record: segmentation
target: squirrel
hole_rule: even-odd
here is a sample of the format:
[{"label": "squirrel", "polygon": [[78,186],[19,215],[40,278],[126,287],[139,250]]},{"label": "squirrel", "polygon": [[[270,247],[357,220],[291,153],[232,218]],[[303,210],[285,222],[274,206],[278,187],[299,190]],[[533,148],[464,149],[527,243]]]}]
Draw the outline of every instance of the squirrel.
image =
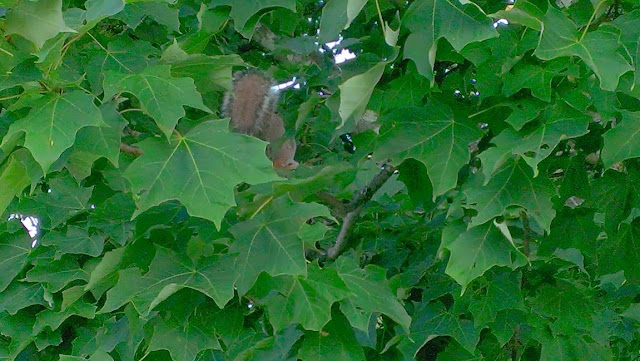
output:
[{"label": "squirrel", "polygon": [[269,142],[266,152],[267,157],[272,161],[275,168],[280,169],[294,169],[300,164],[294,160],[297,145],[294,139],[286,137],[284,123],[281,117],[275,113],[278,101],[278,92],[273,89],[274,81],[261,72],[250,71],[248,72],[235,72],[233,83],[233,90],[225,94],[222,106],[222,116],[231,118],[231,126],[233,131],[255,137]]}]

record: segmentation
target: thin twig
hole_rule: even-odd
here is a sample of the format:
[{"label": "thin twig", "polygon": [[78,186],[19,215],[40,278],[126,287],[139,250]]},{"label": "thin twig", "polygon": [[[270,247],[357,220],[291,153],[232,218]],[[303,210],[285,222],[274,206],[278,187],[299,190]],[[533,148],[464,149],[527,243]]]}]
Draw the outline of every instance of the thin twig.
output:
[{"label": "thin twig", "polygon": [[393,174],[396,168],[388,164],[382,165],[382,170],[371,180],[369,184],[362,189],[360,191],[349,204],[345,205],[346,214],[343,218],[342,226],[337,237],[336,242],[327,252],[327,259],[336,259],[344,250],[346,246],[347,236],[350,229],[353,225],[357,217],[364,207],[371,199],[376,192],[380,189]]},{"label": "thin twig", "polygon": [[124,152],[125,153],[136,156],[140,156],[144,154],[144,153],[140,148],[134,147],[125,143],[121,143],[120,146],[120,150]]}]

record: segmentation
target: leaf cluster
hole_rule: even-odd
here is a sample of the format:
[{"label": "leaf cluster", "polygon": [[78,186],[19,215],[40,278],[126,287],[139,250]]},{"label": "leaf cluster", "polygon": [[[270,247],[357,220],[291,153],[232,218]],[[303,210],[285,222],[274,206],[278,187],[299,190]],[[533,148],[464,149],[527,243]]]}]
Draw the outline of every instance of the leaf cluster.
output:
[{"label": "leaf cluster", "polygon": [[[0,360],[122,361],[375,360],[637,360],[640,341],[640,4],[631,0],[516,0],[514,4],[484,0],[256,0],[146,0],[0,0]],[[268,74],[281,84],[279,113],[298,144],[297,170],[276,171],[265,154],[267,142],[231,131],[220,111],[224,93],[232,89],[232,72],[252,67]]]}]

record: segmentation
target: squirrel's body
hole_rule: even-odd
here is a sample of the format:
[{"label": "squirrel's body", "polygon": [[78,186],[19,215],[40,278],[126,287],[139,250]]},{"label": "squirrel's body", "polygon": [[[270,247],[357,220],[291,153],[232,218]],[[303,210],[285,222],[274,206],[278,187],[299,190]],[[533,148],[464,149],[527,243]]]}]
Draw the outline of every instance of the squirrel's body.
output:
[{"label": "squirrel's body", "polygon": [[277,93],[271,90],[273,82],[260,73],[254,72],[243,73],[239,72],[234,75],[234,87],[233,91],[226,94],[223,106],[223,115],[231,118],[231,124],[235,132],[237,132],[257,137],[261,132],[265,118],[269,116],[273,112],[277,102]]},{"label": "squirrel's body", "polygon": [[222,115],[231,118],[232,131],[256,137],[270,143],[267,150],[267,155],[272,161],[275,167],[281,169],[294,169],[299,165],[294,159],[296,144],[294,139],[288,139],[284,137],[285,132],[284,123],[281,117],[275,113],[278,99],[278,93],[272,89],[273,84],[272,80],[261,73],[254,71],[240,72],[234,74],[233,91],[226,94],[222,105]]}]

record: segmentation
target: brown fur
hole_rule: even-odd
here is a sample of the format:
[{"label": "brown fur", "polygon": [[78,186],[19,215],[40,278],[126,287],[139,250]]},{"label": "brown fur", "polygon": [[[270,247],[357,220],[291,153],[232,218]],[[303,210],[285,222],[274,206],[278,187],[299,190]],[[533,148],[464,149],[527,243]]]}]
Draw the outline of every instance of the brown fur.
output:
[{"label": "brown fur", "polygon": [[282,118],[278,115],[274,113],[269,113],[271,114],[266,115],[264,119],[263,128],[259,138],[269,142],[274,142],[282,138],[285,132],[284,124]]},{"label": "brown fur", "polygon": [[275,168],[288,170],[295,168],[300,164],[294,160],[296,150],[296,141],[291,138],[284,138],[285,130],[284,123],[281,117],[274,112],[277,105],[277,93],[271,90],[273,82],[263,74],[258,72],[239,72],[234,75],[233,91],[225,95],[222,107],[222,115],[231,118],[231,125],[234,132],[241,133],[256,137],[269,142],[266,153],[273,163]]},{"label": "brown fur", "polygon": [[294,158],[296,151],[297,146],[294,139],[288,139],[281,143],[280,147],[276,150],[274,156],[269,158],[271,158],[273,162],[275,168],[286,170],[289,170],[297,168],[299,164]]},{"label": "brown fur", "polygon": [[262,129],[265,116],[272,113],[276,104],[276,94],[271,90],[272,82],[262,74],[254,72],[236,74],[234,82],[234,88],[232,93],[227,94],[223,108],[223,115],[230,117],[233,131],[254,136],[259,136]]}]

